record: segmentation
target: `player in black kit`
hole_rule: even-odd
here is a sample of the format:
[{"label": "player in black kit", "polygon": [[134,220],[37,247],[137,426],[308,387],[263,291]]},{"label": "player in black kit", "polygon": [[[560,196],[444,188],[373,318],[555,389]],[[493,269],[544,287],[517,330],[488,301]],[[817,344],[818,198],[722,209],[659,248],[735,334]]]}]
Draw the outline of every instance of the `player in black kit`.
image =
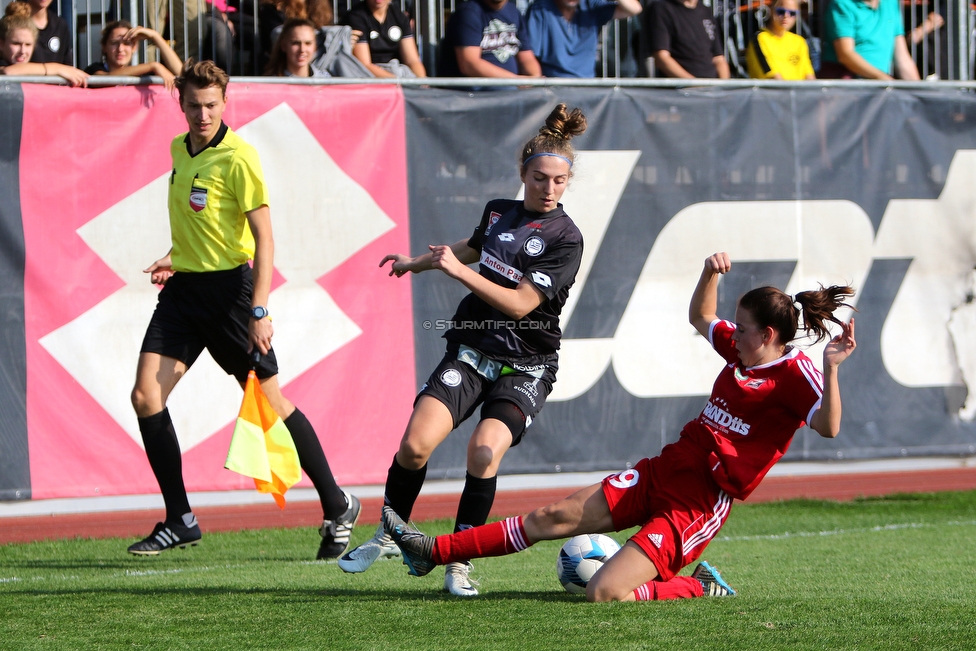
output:
[{"label": "player in black kit", "polygon": [[[554,109],[539,132],[520,151],[520,176],[525,186],[525,200],[490,200],[473,235],[452,245],[432,245],[429,252],[416,257],[388,254],[379,265],[392,262],[390,276],[439,269],[472,291],[461,302],[446,334],[447,353],[418,394],[410,420],[388,473],[384,502],[407,521],[425,479],[428,458],[439,444],[481,404],[481,418],[468,444],[466,480],[458,508],[455,531],[485,524],[494,498],[498,466],[506,450],[518,443],[543,406],[555,380],[560,339],[559,316],[580,265],[583,247],[581,234],[559,202],[571,176],[574,152],[569,140],[586,130],[586,119],[578,108],[569,113],[563,103]],[[400,553],[381,526],[373,538],[340,558],[339,566],[346,572],[364,572],[376,559]],[[444,589],[460,597],[479,594],[469,578],[470,562],[448,564]],[[479,262],[477,271],[467,265]]]}]

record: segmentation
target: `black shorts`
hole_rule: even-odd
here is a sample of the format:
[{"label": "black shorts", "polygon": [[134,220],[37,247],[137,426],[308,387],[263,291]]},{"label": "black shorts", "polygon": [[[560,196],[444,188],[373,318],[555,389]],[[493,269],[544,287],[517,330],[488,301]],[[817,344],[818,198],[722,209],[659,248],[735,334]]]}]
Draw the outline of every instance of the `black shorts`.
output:
[{"label": "black shorts", "polygon": [[551,391],[555,376],[554,368],[548,365],[540,378],[519,372],[503,375],[492,381],[478,373],[476,369],[464,362],[458,360],[458,344],[448,345],[447,353],[419,392],[417,399],[424,395],[432,396],[444,404],[450,411],[455,429],[472,415],[478,406],[498,400],[507,401],[516,404],[525,416],[525,424],[522,430],[513,436],[512,446],[517,445],[534,418],[538,415]]},{"label": "black shorts", "polygon": [[[142,343],[141,352],[155,353],[180,360],[190,367],[205,348],[225,372],[244,382],[253,363],[248,353],[248,330],[253,289],[252,269],[246,264],[234,269],[200,273],[176,272],[159,293],[158,302]],[[267,355],[263,355],[255,370],[259,379],[275,376],[278,372],[275,354],[272,349]]]}]

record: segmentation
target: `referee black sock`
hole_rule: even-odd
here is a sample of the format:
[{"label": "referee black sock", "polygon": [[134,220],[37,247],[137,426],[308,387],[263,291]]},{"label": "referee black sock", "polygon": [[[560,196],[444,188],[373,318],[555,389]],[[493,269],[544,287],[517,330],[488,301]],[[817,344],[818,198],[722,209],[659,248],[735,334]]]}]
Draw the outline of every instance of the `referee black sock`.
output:
[{"label": "referee black sock", "polygon": [[459,503],[454,531],[457,532],[472,527],[480,526],[486,523],[495,496],[497,481],[497,477],[481,478],[474,477],[471,473],[466,473],[465,483]]},{"label": "referee black sock", "polygon": [[302,412],[296,408],[288,418],[283,421],[290,433],[295,444],[301,466],[311,480],[319,495],[325,519],[334,520],[345,512],[347,505],[345,496],[336,482],[318,438],[311,424]]},{"label": "referee black sock", "polygon": [[182,516],[191,511],[183,481],[181,452],[175,430],[167,408],[160,412],[146,418],[138,418],[139,427],[147,456],[162,493],[166,509],[166,522],[183,523]]},{"label": "referee black sock", "polygon": [[405,521],[409,521],[413,507],[423,485],[426,476],[427,464],[416,470],[411,470],[401,467],[395,456],[389,470],[385,488],[384,501],[385,505],[389,506]]}]

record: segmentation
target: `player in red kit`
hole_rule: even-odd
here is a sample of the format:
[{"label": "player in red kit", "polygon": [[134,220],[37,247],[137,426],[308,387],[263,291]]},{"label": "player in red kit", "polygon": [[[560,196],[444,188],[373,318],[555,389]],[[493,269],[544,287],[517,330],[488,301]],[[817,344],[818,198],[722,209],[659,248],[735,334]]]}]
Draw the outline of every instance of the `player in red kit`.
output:
[{"label": "player in red kit", "polygon": [[[588,601],[662,600],[687,597],[735,595],[734,591],[707,562],[700,563],[691,576],[676,576],[679,570],[695,561],[727,520],[733,499],[746,499],[777,460],[784,455],[796,430],[807,424],[825,438],[835,438],[840,431],[841,405],[837,368],[855,350],[854,319],[845,325],[833,315],[855,291],[850,287],[833,286],[790,296],[772,286],[753,289],[739,299],[734,324],[716,317],[718,277],[732,269],[728,253],[717,253],[707,258],[689,307],[689,320],[726,362],[699,417],[685,425],[677,442],[666,446],[658,457],[641,459],[634,468],[613,475],[561,501],[528,514],[449,535],[430,538],[411,528],[390,509],[383,509],[384,525],[401,549],[411,574],[420,575],[454,559],[505,555],[522,550],[539,541],[642,527],[593,577],[586,588]],[[802,330],[818,341],[828,337],[827,321],[835,322],[842,331],[824,347],[822,374],[802,351],[790,344],[797,335],[802,314]]]}]

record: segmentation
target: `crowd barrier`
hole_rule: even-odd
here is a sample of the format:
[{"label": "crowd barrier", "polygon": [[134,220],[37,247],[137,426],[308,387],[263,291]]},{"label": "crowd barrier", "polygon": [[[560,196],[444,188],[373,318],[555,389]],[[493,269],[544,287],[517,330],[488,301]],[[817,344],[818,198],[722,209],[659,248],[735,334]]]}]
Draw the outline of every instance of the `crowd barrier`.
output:
[{"label": "crowd barrier", "polygon": [[[232,82],[225,120],[259,150],[268,182],[276,242],[276,272],[271,301],[283,390],[313,421],[341,484],[382,483],[418,390],[443,353],[443,328],[465,290],[439,273],[394,279],[376,265],[387,252],[423,252],[430,243],[455,242],[471,234],[486,200],[520,193],[515,156],[558,100],[584,109],[590,122],[564,203],[586,237],[584,260],[561,321],[564,335],[558,380],[544,412],[501,464],[504,473],[621,469],[657,452],[699,413],[722,362],[686,322],[687,304],[705,256],[717,250],[730,251],[736,267],[721,283],[719,315],[731,319],[738,294],[763,282],[791,292],[844,281],[856,286],[858,350],[840,370],[844,407],[841,437],[828,441],[802,428],[785,458],[795,460],[863,459],[923,455],[970,455],[976,452],[976,404],[966,388],[976,383],[976,185],[976,99],[967,91],[824,86],[659,88],[540,87],[487,92],[381,85],[308,86]],[[170,140],[186,128],[176,100],[159,86],[83,89],[12,83],[0,85],[0,279],[3,315],[0,363],[0,500],[156,492],[129,399],[138,351],[157,293],[141,270],[169,249],[166,203]],[[222,469],[241,394],[237,384],[203,356],[170,399],[189,490],[247,489],[251,482]],[[469,423],[434,452],[429,477],[463,477]]]},{"label": "crowd barrier", "polygon": [[[102,27],[113,20],[123,19],[158,30],[169,38],[183,60],[190,56],[219,60],[234,75],[261,75],[263,59],[255,54],[261,39],[262,0],[234,0],[214,4],[205,0],[55,0],[50,7],[69,21],[76,65],[81,68],[101,60],[99,39]],[[923,78],[950,80],[972,80],[976,54],[976,10],[969,0],[900,0],[909,49]],[[710,8],[725,42],[725,52],[734,76],[746,77],[745,51],[751,37],[770,23],[772,0],[700,0]],[[641,22],[639,17],[611,22],[602,29],[595,58],[596,77],[648,77],[648,59],[650,55],[640,37]],[[459,0],[393,0],[413,17],[418,48],[430,76],[435,76],[438,46],[444,36],[446,23]],[[826,0],[803,1],[795,30],[809,42],[814,65],[818,68]],[[932,13],[940,16],[941,27],[929,33],[912,38],[913,29],[921,26]],[[336,20],[354,4],[354,0],[328,0]],[[531,0],[511,0],[524,13]],[[144,62],[148,54],[143,44],[136,58]],[[229,5],[227,14],[216,8]],[[1,8],[11,0],[0,0]]]}]

